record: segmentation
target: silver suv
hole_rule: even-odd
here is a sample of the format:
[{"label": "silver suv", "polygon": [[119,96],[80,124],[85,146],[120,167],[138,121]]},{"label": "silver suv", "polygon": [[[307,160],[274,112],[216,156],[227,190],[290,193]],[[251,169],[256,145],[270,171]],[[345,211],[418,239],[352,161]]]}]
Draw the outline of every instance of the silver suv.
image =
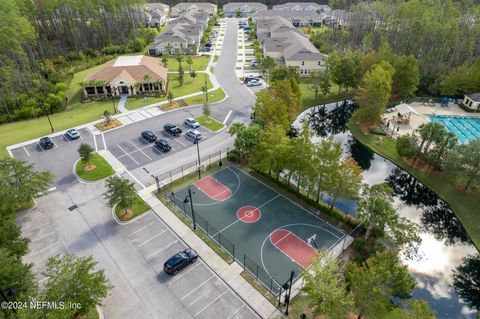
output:
[{"label": "silver suv", "polygon": [[201,139],[202,137],[201,133],[199,131],[192,129],[191,129],[186,132],[185,136],[190,139],[195,143]]}]

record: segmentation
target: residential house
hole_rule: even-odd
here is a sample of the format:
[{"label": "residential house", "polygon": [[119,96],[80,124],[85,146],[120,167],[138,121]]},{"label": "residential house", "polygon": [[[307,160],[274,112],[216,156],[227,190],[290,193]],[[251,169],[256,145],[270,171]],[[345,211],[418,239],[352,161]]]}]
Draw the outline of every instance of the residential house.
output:
[{"label": "residential house", "polygon": [[209,14],[211,16],[215,15],[217,11],[217,5],[210,3],[203,2],[199,2],[197,3],[179,3],[171,8],[171,17],[177,17],[184,13],[192,13],[201,12]]},{"label": "residential house", "polygon": [[480,106],[480,93],[473,93],[464,96],[463,104],[467,107],[472,110],[477,111]]},{"label": "residential house", "polygon": [[263,10],[267,10],[267,6],[265,4],[258,2],[232,2],[223,6],[223,10],[224,16],[229,18],[234,17],[250,17],[256,12]]},{"label": "residential house", "polygon": [[209,14],[201,12],[190,12],[183,14],[178,18],[170,22],[167,29],[155,38],[154,44],[150,46],[148,52],[150,56],[160,55],[166,53],[173,55],[181,52],[185,54],[195,55],[198,54],[200,47],[201,39],[207,27],[209,18],[210,18]]},{"label": "residential house", "polygon": [[258,18],[255,23],[257,36],[262,46],[264,55],[272,57],[279,65],[284,65],[296,68],[301,76],[307,76],[313,71],[323,69],[325,56],[316,49],[314,45],[310,42],[308,37],[295,27],[290,21],[283,17],[277,16]]},{"label": "residential house", "polygon": [[253,20],[261,19],[269,17],[273,17],[277,16],[282,17],[290,21],[295,27],[312,26],[318,26],[322,25],[323,21],[323,17],[319,14],[315,12],[309,11],[278,11],[266,10],[264,11],[260,11],[256,12],[253,16]]},{"label": "residential house", "polygon": [[145,3],[145,9],[144,13],[145,25],[148,27],[160,27],[164,25],[167,21],[170,9],[169,6],[161,3]]},{"label": "residential house", "polygon": [[141,55],[135,56],[121,56],[107,62],[99,69],[91,73],[84,79],[83,86],[84,96],[87,98],[107,98],[124,94],[128,94],[133,95],[142,94],[165,93],[167,86],[167,69],[163,67],[160,59]]},{"label": "residential house", "polygon": [[290,2],[285,4],[275,5],[272,7],[273,11],[306,11],[319,13],[323,13],[327,14],[330,13],[331,9],[328,5],[321,5],[316,3],[310,2]]}]

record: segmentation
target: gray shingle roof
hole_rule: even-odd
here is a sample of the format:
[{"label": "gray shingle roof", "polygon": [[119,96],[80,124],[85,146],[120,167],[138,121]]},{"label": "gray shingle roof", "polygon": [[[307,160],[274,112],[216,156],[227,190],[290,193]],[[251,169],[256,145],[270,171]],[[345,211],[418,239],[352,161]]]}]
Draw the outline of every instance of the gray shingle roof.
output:
[{"label": "gray shingle roof", "polygon": [[240,9],[244,7],[249,7],[254,10],[266,10],[267,8],[268,7],[264,4],[259,2],[231,2],[223,6],[223,9],[228,11]]},{"label": "gray shingle roof", "polygon": [[476,93],[466,94],[467,97],[475,102],[480,102],[480,92],[478,93]]}]

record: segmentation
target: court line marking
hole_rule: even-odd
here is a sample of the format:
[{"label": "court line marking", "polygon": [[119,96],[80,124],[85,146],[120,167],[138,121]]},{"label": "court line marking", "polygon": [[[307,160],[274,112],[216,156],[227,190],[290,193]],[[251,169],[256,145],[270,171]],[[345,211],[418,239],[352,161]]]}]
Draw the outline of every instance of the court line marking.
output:
[{"label": "court line marking", "polygon": [[164,233],[169,229],[166,229],[164,230],[147,240],[137,246],[139,248],[150,242]]},{"label": "court line marking", "polygon": [[189,268],[189,269],[178,276],[177,276],[171,281],[167,284],[171,285],[177,281],[182,278],[192,270],[199,266],[199,265],[203,265],[201,264],[203,263],[199,262],[195,265],[193,266]]},{"label": "court line marking", "polygon": [[127,152],[118,144],[117,143],[117,147],[125,153],[125,155],[126,155],[133,161],[138,165],[141,165]]},{"label": "court line marking", "polygon": [[198,312],[193,316],[196,317],[198,315],[211,305],[218,300],[229,291],[228,289],[226,290],[205,306]]},{"label": "court line marking", "polygon": [[[228,225],[213,235],[211,236],[214,237],[230,227],[239,222],[242,221],[241,219],[237,219],[237,220],[233,222],[229,225]],[[260,208],[266,205],[280,196],[280,194],[277,194],[277,195],[269,200],[263,204],[255,208],[257,208],[260,212]]]},{"label": "court line marking", "polygon": [[[319,220],[320,220],[328,225],[343,235],[345,234],[344,232],[333,225],[330,224],[325,220],[319,217],[308,210],[302,206],[283,195],[268,185],[259,180],[253,176],[243,171],[240,172],[244,174],[258,182],[270,189],[284,198],[291,203],[295,205],[314,217]],[[231,165],[227,167],[230,170],[232,170],[231,167],[235,167],[235,165]]]},{"label": "court line marking", "polygon": [[151,225],[157,222],[155,221],[153,221],[148,224],[135,231],[127,236],[130,240],[131,236],[132,236],[141,231],[145,229]]},{"label": "court line marking", "polygon": [[26,153],[29,158],[30,156],[30,155],[26,148],[25,147],[24,145],[23,148]]},{"label": "court line marking", "polygon": [[130,171],[126,170],[125,172],[127,173],[144,189],[147,187],[139,181]]},{"label": "court line marking", "polygon": [[180,241],[176,240],[172,242],[160,249],[145,257],[145,259],[149,259],[158,253],[162,251],[179,242]]},{"label": "court line marking", "polygon": [[200,284],[196,286],[193,290],[190,291],[179,300],[183,300],[193,293],[209,281],[216,276],[213,275],[206,280]]},{"label": "court line marking", "polygon": [[[271,233],[270,234],[270,241],[274,247],[285,255],[291,260],[295,262],[297,264],[302,268],[305,269],[309,268],[312,263],[306,268],[286,253],[283,250],[275,245],[282,241],[289,236],[292,235],[302,242],[306,243],[305,244],[313,249],[318,252],[318,250],[310,246],[302,239],[292,232],[288,230],[285,231],[288,231],[288,234],[283,237],[275,243],[272,242],[271,235],[273,232]],[[276,230],[273,231],[275,232]]]},{"label": "court line marking", "polygon": [[[225,185],[214,178],[211,176],[209,175],[192,184],[203,193],[213,200],[220,202],[224,201],[230,198],[231,196],[231,190]],[[202,180],[206,180],[208,178],[213,180],[217,183],[225,188],[226,189],[212,196],[207,192],[195,184]],[[230,192],[230,196],[222,200],[216,200],[215,197],[220,195],[227,191]]]},{"label": "court line marking", "polygon": [[148,158],[153,161],[153,159],[144,152],[131,141],[129,139],[129,141],[136,149],[142,153]]}]

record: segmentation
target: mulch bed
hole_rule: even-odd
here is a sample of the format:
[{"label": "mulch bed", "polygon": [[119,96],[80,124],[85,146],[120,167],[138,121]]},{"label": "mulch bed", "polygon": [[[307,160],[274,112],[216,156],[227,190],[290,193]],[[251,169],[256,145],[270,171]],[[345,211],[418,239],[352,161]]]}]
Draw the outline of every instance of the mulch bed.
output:
[{"label": "mulch bed", "polygon": [[113,128],[118,127],[123,125],[120,121],[116,119],[113,119],[109,121],[105,121],[95,124],[95,127],[102,131],[106,131]]},{"label": "mulch bed", "polygon": [[419,171],[429,173],[437,173],[441,171],[438,169],[424,162],[424,161],[417,157],[413,158],[409,158],[403,157],[401,158],[410,166]]}]

